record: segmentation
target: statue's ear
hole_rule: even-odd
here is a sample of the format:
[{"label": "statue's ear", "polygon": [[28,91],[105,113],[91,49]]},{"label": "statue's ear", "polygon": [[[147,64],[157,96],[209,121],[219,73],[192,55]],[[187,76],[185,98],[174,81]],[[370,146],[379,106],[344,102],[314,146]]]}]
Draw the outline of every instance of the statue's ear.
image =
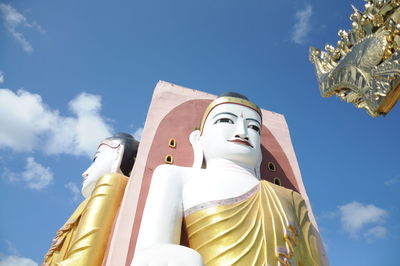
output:
[{"label": "statue's ear", "polygon": [[113,173],[121,173],[122,175],[121,166],[122,160],[124,152],[124,147],[123,145],[119,145],[116,149],[116,157],[113,163],[111,171]]},{"label": "statue's ear", "polygon": [[194,157],[192,168],[201,168],[203,163],[203,150],[200,141],[200,134],[201,134],[199,130],[195,130],[190,134],[189,139],[193,149]]},{"label": "statue's ear", "polygon": [[258,159],[255,170],[256,176],[260,181],[261,179],[261,171],[260,167],[261,169],[262,157],[262,147],[260,143],[260,146]]}]

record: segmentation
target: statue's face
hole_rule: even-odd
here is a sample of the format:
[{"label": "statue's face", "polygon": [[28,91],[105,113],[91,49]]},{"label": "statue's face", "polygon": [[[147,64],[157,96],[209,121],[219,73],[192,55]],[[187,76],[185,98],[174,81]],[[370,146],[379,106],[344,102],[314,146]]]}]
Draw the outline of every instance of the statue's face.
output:
[{"label": "statue's face", "polygon": [[261,158],[260,141],[261,117],[257,112],[249,108],[238,104],[226,103],[218,106],[213,109],[208,116],[204,126],[203,132],[200,139],[204,154],[207,163],[215,159],[225,159],[240,163],[252,168],[256,167],[258,162]]},{"label": "statue's face", "polygon": [[116,164],[118,161],[120,155],[119,152],[119,144],[114,147],[104,142],[100,144],[100,145],[97,151],[94,156],[93,162],[87,170],[82,174],[83,180],[82,189],[82,193],[85,198],[89,197],[92,193],[98,179],[104,175],[113,172]]}]

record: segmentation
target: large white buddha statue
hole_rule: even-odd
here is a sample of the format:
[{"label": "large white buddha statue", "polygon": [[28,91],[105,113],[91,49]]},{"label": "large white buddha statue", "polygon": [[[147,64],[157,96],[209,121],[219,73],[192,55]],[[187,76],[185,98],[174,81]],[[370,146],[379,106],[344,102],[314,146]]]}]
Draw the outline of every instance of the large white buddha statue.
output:
[{"label": "large white buddha statue", "polygon": [[102,264],[108,241],[112,228],[125,188],[126,184],[134,163],[138,147],[138,143],[131,135],[124,133],[118,133],[113,136],[102,141],[98,147],[91,165],[82,175],[83,176],[82,193],[85,199],[78,207],[62,228],[58,230],[50,248],[44,259],[43,265],[69,265],[73,266],[84,265],[100,265]]},{"label": "large white buddha statue", "polygon": [[[260,109],[244,96],[236,93],[228,93],[219,97],[210,104],[206,110],[199,130],[195,130],[189,137],[194,151],[194,160],[193,167],[183,167],[172,165],[159,165],[154,172],[142,219],[132,266],[155,265],[281,265],[323,265],[318,248],[319,235],[309,219],[305,202],[299,193],[260,179],[260,164],[262,160],[260,145],[260,131],[262,127],[262,117]],[[188,237],[189,247],[180,246],[182,220]]]}]

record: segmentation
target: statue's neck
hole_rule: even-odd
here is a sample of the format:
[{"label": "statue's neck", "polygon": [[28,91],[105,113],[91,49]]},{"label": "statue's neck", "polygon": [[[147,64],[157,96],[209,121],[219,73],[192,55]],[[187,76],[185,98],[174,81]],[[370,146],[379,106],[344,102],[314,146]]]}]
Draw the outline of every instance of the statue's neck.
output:
[{"label": "statue's neck", "polygon": [[242,173],[248,175],[250,175],[258,179],[257,175],[256,174],[255,169],[243,164],[232,161],[225,159],[214,159],[209,162],[207,162],[207,166],[206,168],[207,170],[226,171],[232,171],[238,173]]}]

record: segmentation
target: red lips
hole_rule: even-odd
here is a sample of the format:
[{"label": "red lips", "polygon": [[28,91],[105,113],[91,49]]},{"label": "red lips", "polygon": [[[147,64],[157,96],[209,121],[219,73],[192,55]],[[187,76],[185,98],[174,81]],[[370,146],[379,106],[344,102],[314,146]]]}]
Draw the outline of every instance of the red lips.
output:
[{"label": "red lips", "polygon": [[242,144],[249,146],[253,148],[253,147],[248,141],[240,139],[232,139],[234,140],[229,140],[227,141],[232,142]]}]

